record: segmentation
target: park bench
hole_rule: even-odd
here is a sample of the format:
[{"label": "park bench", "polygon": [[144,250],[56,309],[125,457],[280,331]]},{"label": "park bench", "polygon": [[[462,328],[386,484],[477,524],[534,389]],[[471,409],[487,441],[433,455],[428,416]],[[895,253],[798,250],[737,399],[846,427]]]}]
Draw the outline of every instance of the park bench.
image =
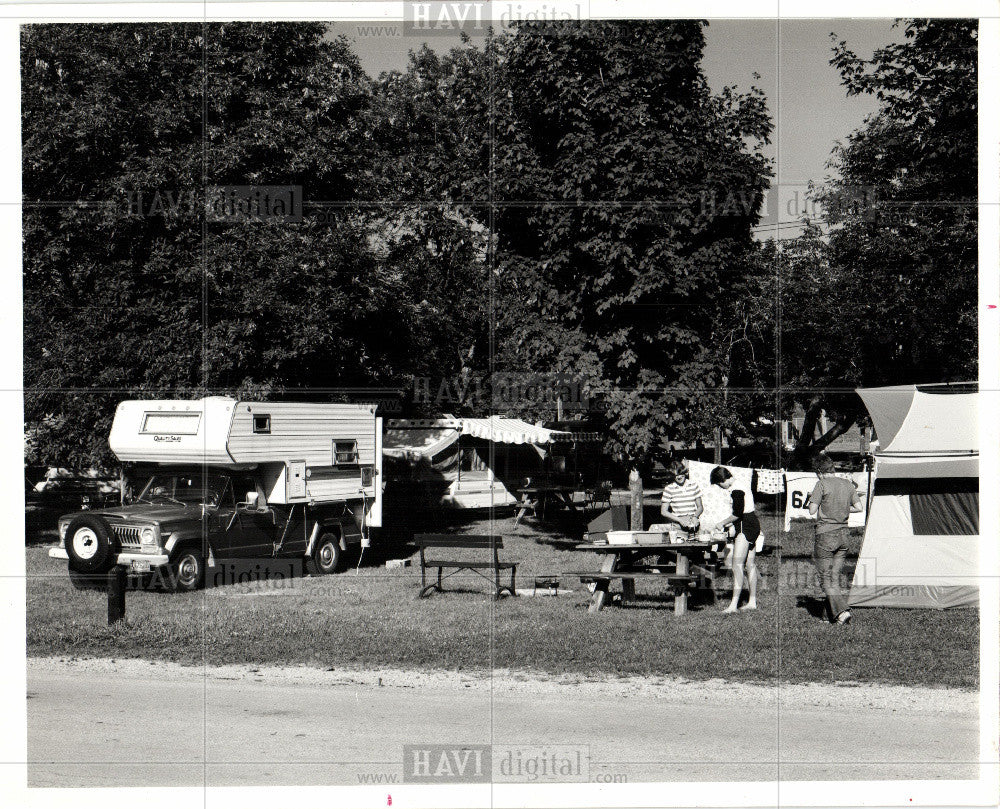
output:
[{"label": "park bench", "polygon": [[[499,561],[498,550],[503,547],[502,537],[494,535],[456,535],[420,534],[413,538],[419,549],[421,568],[421,584],[420,599],[428,596],[433,589],[443,593],[442,580],[465,570],[470,571],[489,581],[494,589],[493,597],[498,600],[505,590],[512,596],[516,595],[515,585],[516,563]],[[461,551],[489,551],[486,559],[461,558],[457,553],[452,558],[440,558],[448,551],[456,552]],[[437,568],[436,582],[427,583],[426,570]],[[500,575],[505,570],[510,570],[510,585],[501,584]],[[437,558],[428,559],[425,553],[433,549]],[[443,576],[445,567],[453,571]],[[491,576],[482,571],[492,571]]]}]

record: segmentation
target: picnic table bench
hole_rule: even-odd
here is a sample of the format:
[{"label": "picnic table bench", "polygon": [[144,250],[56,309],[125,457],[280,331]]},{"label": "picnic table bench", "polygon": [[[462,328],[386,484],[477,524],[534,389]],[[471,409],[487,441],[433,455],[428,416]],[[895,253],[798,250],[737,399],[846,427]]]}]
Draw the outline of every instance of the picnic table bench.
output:
[{"label": "picnic table bench", "polygon": [[[717,572],[717,563],[703,559],[704,555],[715,556],[714,549],[721,543],[686,542],[682,543],[661,543],[641,545],[620,545],[587,543],[576,546],[576,550],[595,552],[604,555],[601,571],[574,571],[570,574],[578,576],[582,582],[592,582],[595,586],[589,612],[598,612],[604,607],[609,597],[609,585],[612,580],[622,580],[623,602],[634,598],[634,584],[636,580],[649,580],[663,582],[674,595],[674,613],[683,614],[687,611],[688,592],[707,582],[714,595],[714,583]],[[665,557],[666,561],[642,562],[651,556]]]},{"label": "picnic table bench", "polygon": [[[470,571],[490,582],[494,589],[493,597],[497,601],[506,590],[511,596],[516,596],[515,584],[516,562],[500,562],[498,552],[503,546],[502,536],[493,535],[461,535],[421,534],[413,538],[419,549],[421,568],[421,590],[418,597],[423,599],[434,590],[444,592],[442,580],[465,570]],[[466,550],[481,550],[492,551],[486,559],[459,558],[457,554],[453,557],[428,559],[425,552],[430,549],[440,552],[446,549],[451,551]],[[436,582],[427,583],[427,572],[428,568],[437,568]],[[500,576],[504,570],[510,570],[510,584],[501,584]],[[452,569],[449,574],[443,575],[444,568]],[[482,571],[493,571],[491,576]]]},{"label": "picnic table bench", "polygon": [[517,504],[518,511],[515,517],[514,524],[516,528],[523,517],[530,511],[535,518],[545,519],[547,514],[552,506],[562,506],[573,512],[577,511],[577,505],[574,501],[574,494],[580,490],[578,486],[554,484],[532,484],[518,487],[514,490],[519,494],[519,500]]}]

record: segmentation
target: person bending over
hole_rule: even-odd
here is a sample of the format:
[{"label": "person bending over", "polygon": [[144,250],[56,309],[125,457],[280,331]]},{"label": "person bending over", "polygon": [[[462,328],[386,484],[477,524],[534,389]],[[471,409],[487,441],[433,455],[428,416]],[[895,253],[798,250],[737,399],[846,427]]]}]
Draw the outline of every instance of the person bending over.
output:
[{"label": "person bending over", "polygon": [[716,532],[726,531],[731,525],[735,532],[733,559],[732,564],[734,583],[731,603],[722,611],[726,613],[736,613],[744,582],[744,571],[749,591],[749,599],[746,605],[739,609],[752,610],[757,608],[756,597],[759,574],[755,564],[756,544],[761,534],[761,526],[756,514],[752,493],[746,488],[737,484],[731,472],[723,466],[717,466],[710,474],[710,483],[730,492],[733,512],[714,526]]}]

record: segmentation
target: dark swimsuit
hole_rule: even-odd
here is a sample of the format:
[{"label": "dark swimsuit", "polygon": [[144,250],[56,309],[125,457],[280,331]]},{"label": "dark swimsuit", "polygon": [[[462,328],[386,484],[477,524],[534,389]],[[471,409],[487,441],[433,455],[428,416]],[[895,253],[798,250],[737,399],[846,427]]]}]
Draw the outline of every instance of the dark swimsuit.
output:
[{"label": "dark swimsuit", "polygon": [[761,533],[761,526],[755,512],[744,513],[745,503],[745,493],[740,490],[734,490],[731,494],[733,514],[738,518],[734,524],[737,535],[742,533],[752,547]]}]

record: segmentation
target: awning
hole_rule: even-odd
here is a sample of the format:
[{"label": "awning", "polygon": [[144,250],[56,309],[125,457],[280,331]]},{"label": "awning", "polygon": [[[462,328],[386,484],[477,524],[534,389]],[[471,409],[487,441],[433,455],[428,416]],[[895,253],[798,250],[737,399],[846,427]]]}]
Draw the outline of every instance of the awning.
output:
[{"label": "awning", "polygon": [[384,451],[389,454],[391,447],[414,446],[432,441],[431,435],[442,435],[447,432],[455,435],[459,433],[499,443],[529,445],[545,445],[558,442],[595,442],[603,440],[599,432],[577,432],[550,429],[515,418],[492,416],[487,418],[463,418],[447,417],[435,419],[392,419],[388,421]]},{"label": "awning", "polygon": [[560,431],[554,441],[563,442],[583,443],[588,442],[597,442],[602,440],[601,434],[597,432],[564,432]]},{"label": "awning", "polygon": [[493,416],[488,418],[461,418],[462,433],[497,443],[541,445],[569,439],[570,433],[552,430],[517,419]]},{"label": "awning", "polygon": [[383,454],[406,460],[413,460],[418,456],[433,458],[450,447],[458,440],[459,432],[456,428],[431,428],[397,429],[391,428],[385,431],[383,438]]}]

